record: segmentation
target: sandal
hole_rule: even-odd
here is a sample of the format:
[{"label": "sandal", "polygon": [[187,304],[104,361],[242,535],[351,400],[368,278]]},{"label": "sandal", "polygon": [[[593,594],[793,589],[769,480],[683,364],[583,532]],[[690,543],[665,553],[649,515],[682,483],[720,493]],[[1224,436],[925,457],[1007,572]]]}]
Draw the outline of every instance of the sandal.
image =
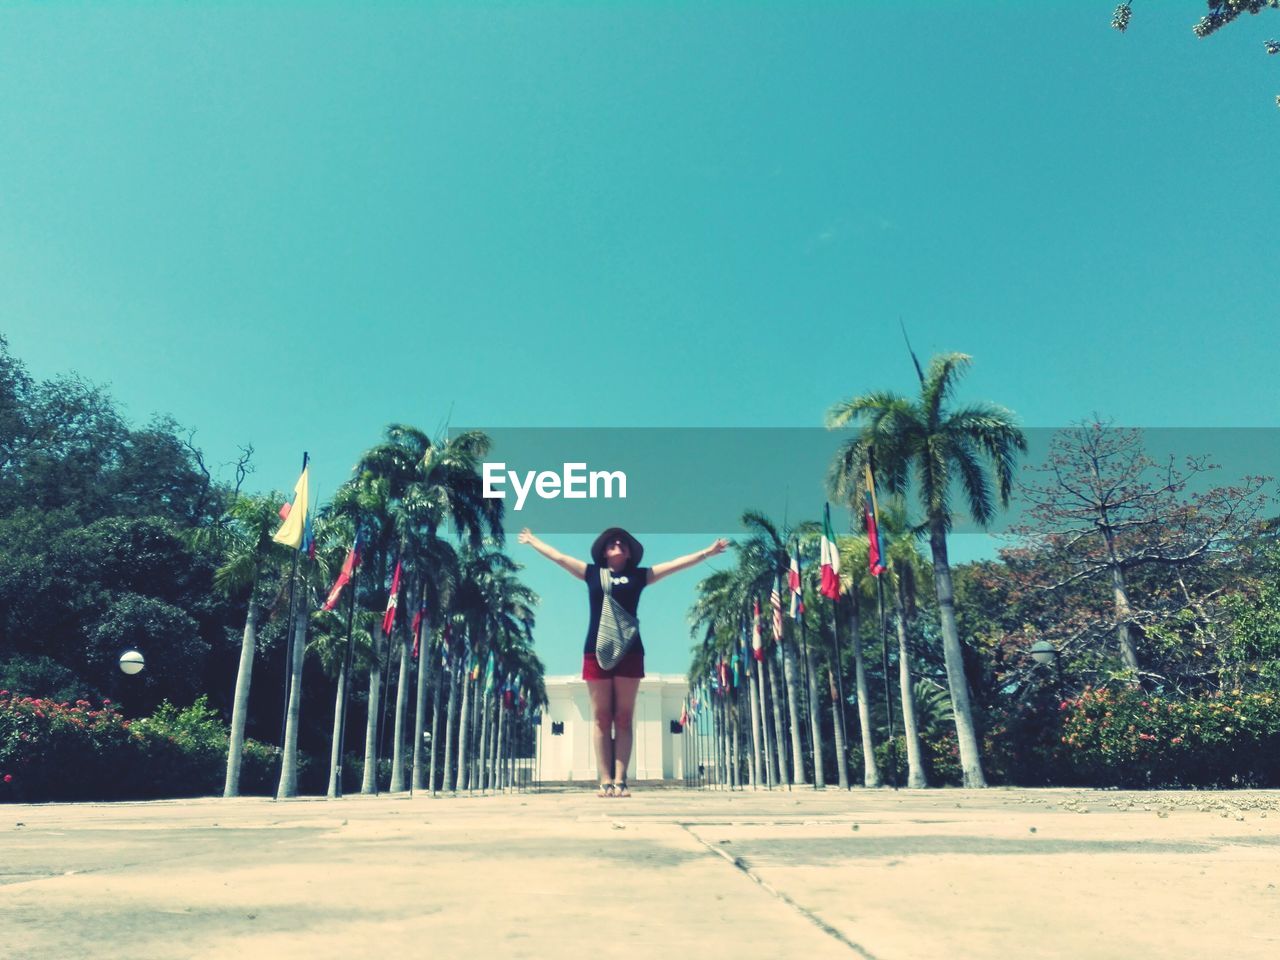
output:
[{"label": "sandal", "polygon": [[615,788],[613,784],[608,782],[600,783],[600,786],[596,796],[600,797],[611,797],[615,796]]},{"label": "sandal", "polygon": [[614,791],[613,795],[619,797],[631,797],[626,781],[622,781],[614,785]]}]

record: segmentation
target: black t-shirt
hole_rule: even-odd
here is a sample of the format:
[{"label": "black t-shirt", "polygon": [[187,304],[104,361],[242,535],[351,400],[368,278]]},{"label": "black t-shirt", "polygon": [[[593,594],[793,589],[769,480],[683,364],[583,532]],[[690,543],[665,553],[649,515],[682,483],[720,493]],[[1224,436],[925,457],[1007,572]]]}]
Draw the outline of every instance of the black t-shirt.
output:
[{"label": "black t-shirt", "polygon": [[[647,582],[649,567],[631,567],[616,575],[612,575],[611,593],[615,600],[629,613],[636,616],[640,595]],[[604,599],[604,592],[600,582],[600,566],[589,562],[584,576],[590,599],[590,619],[583,655],[594,655],[596,651],[596,640]],[[643,653],[642,641],[639,632],[631,651]]]}]

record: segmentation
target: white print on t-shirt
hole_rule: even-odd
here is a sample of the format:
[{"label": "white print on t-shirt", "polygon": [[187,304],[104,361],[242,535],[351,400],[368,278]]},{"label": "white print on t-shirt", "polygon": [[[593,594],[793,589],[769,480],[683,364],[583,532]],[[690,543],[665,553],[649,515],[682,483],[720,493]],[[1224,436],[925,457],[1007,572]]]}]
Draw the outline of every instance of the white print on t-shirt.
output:
[{"label": "white print on t-shirt", "polygon": [[616,578],[611,577],[611,584],[629,584],[629,578],[625,576]]}]

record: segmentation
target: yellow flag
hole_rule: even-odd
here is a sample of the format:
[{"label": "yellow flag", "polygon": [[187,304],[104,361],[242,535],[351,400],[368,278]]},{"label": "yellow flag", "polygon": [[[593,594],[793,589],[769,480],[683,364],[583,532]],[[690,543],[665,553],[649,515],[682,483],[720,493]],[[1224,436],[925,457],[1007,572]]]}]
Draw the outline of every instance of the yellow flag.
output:
[{"label": "yellow flag", "polygon": [[297,549],[301,547],[306,521],[308,494],[308,466],[302,472],[295,486],[295,497],[286,519],[280,528],[273,536],[274,541]]}]

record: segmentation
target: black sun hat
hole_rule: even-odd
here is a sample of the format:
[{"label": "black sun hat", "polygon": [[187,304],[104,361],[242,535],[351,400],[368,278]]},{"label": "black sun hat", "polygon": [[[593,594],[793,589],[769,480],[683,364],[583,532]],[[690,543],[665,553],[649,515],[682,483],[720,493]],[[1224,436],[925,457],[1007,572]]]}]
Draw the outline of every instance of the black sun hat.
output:
[{"label": "black sun hat", "polygon": [[643,545],[624,529],[619,527],[612,527],[607,529],[598,536],[591,547],[591,557],[597,565],[605,566],[605,546],[613,539],[622,539],[628,547],[630,555],[630,564],[638,566],[643,555]]}]

